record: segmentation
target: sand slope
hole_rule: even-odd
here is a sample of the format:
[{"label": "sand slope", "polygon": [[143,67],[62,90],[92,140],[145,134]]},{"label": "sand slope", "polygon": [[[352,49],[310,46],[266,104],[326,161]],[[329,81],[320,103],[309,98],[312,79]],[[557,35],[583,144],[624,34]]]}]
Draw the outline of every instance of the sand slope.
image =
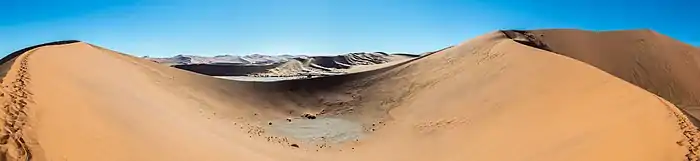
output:
[{"label": "sand slope", "polygon": [[541,30],[529,31],[534,37],[548,46],[551,51],[585,62],[647,90],[668,100],[686,110],[696,117],[700,117],[700,86],[697,82],[700,78],[700,49],[694,47],[650,30],[639,30],[596,32],[577,30]]},{"label": "sand slope", "polygon": [[[9,160],[22,160],[29,156],[34,160],[70,160],[74,161],[115,160],[381,160],[625,160],[643,161],[696,159],[696,129],[673,105],[648,92],[585,63],[566,57],[519,44],[498,33],[491,33],[427,56],[384,69],[339,76],[267,83],[239,82],[213,78],[160,65],[150,61],[121,54],[84,43],[39,47],[19,56],[3,79],[4,121],[5,130],[1,149]],[[337,118],[362,125],[364,138],[338,143],[329,143],[324,147],[295,138],[270,132],[268,122],[288,118],[296,118],[303,113],[318,114],[320,118]]]}]

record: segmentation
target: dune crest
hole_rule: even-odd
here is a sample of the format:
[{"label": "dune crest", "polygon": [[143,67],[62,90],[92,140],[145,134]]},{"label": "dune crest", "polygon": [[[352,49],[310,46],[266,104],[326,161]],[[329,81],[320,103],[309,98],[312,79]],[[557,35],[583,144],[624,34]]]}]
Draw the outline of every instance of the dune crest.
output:
[{"label": "dune crest", "polygon": [[81,42],[68,44],[38,47],[16,57],[3,80],[4,114],[3,138],[22,141],[18,144],[7,141],[0,147],[6,160],[76,160],[80,161],[109,160],[361,160],[622,160],[650,161],[671,160],[697,160],[697,128],[672,104],[636,86],[581,61],[518,43],[497,31],[420,58],[382,69],[337,76],[275,82],[242,82],[219,79],[169,67]]},{"label": "dune crest", "polygon": [[700,86],[696,83],[700,78],[700,49],[694,47],[650,30],[636,30],[595,32],[579,30],[552,29],[547,30],[519,31],[530,36],[530,40],[520,42],[537,42],[535,46],[588,63],[600,69],[647,90],[668,100],[680,107],[696,118],[700,117]]}]

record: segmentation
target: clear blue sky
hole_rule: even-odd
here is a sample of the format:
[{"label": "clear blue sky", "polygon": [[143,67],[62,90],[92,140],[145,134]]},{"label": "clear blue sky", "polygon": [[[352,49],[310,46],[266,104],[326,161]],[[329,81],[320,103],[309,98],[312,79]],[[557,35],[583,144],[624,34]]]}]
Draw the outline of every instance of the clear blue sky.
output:
[{"label": "clear blue sky", "polygon": [[607,0],[566,1],[562,0],[482,0],[478,1],[400,0],[271,0],[192,0],[188,1],[176,0],[76,0],[49,0],[43,1],[21,0],[0,0],[0,56],[27,46],[56,40],[77,39],[134,55],[169,56],[180,54],[199,54],[206,55],[229,54],[339,54],[347,52],[376,51],[417,53],[434,50],[464,41],[475,36],[500,29],[575,28],[595,30],[630,29],[649,28],[693,45],[700,45],[700,0],[663,0],[653,1],[645,0],[629,1]]}]

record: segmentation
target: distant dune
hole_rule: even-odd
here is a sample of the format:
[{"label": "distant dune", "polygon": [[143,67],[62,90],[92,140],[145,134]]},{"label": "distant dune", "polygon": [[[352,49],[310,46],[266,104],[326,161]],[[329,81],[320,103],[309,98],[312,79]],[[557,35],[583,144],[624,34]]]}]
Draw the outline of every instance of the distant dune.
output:
[{"label": "distant dune", "polygon": [[213,76],[245,76],[268,77],[285,77],[314,76],[335,75],[347,73],[344,69],[349,69],[356,66],[384,64],[391,62],[403,61],[409,59],[417,57],[417,55],[403,54],[388,54],[381,52],[376,52],[372,53],[351,53],[333,56],[293,56],[289,55],[273,56],[256,54],[243,56],[223,55],[211,57],[196,56],[190,55],[179,55],[169,58],[156,58],[144,57],[155,62],[198,73]]},{"label": "distant dune", "polygon": [[[599,160],[661,161],[674,160],[698,160],[698,142],[697,129],[675,104],[692,106],[694,93],[692,65],[696,62],[688,46],[651,31],[624,31],[605,33],[564,30],[541,30],[543,31],[493,32],[447,48],[379,69],[336,76],[273,82],[245,82],[220,79],[171,67],[81,42],[41,46],[5,58],[10,63],[2,82],[3,124],[0,140],[0,154],[7,160],[30,160],[113,161],[136,160],[167,161],[215,160],[341,160],[414,161],[435,160],[532,160],[543,161],[576,160],[584,161]],[[538,49],[545,44],[548,50]]]}]

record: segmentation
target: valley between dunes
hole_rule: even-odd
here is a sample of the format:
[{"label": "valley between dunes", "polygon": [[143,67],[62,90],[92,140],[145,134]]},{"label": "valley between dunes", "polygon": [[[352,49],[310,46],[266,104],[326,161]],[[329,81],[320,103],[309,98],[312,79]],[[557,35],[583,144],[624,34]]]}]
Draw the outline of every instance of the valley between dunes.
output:
[{"label": "valley between dunes", "polygon": [[698,115],[700,86],[695,83],[700,80],[698,49],[649,30],[598,32],[574,30],[536,30],[519,32],[522,39],[499,32],[488,33],[449,48],[381,69],[344,75],[274,82],[242,82],[215,78],[166,66],[83,42],[62,42],[31,47],[12,54],[2,60],[5,75],[2,80],[3,123],[0,151],[4,160],[109,161],[142,160],[156,161],[281,160],[368,160],[387,161],[460,160],[613,161],[629,160],[642,161],[698,160],[698,144],[697,128],[692,123]]}]

